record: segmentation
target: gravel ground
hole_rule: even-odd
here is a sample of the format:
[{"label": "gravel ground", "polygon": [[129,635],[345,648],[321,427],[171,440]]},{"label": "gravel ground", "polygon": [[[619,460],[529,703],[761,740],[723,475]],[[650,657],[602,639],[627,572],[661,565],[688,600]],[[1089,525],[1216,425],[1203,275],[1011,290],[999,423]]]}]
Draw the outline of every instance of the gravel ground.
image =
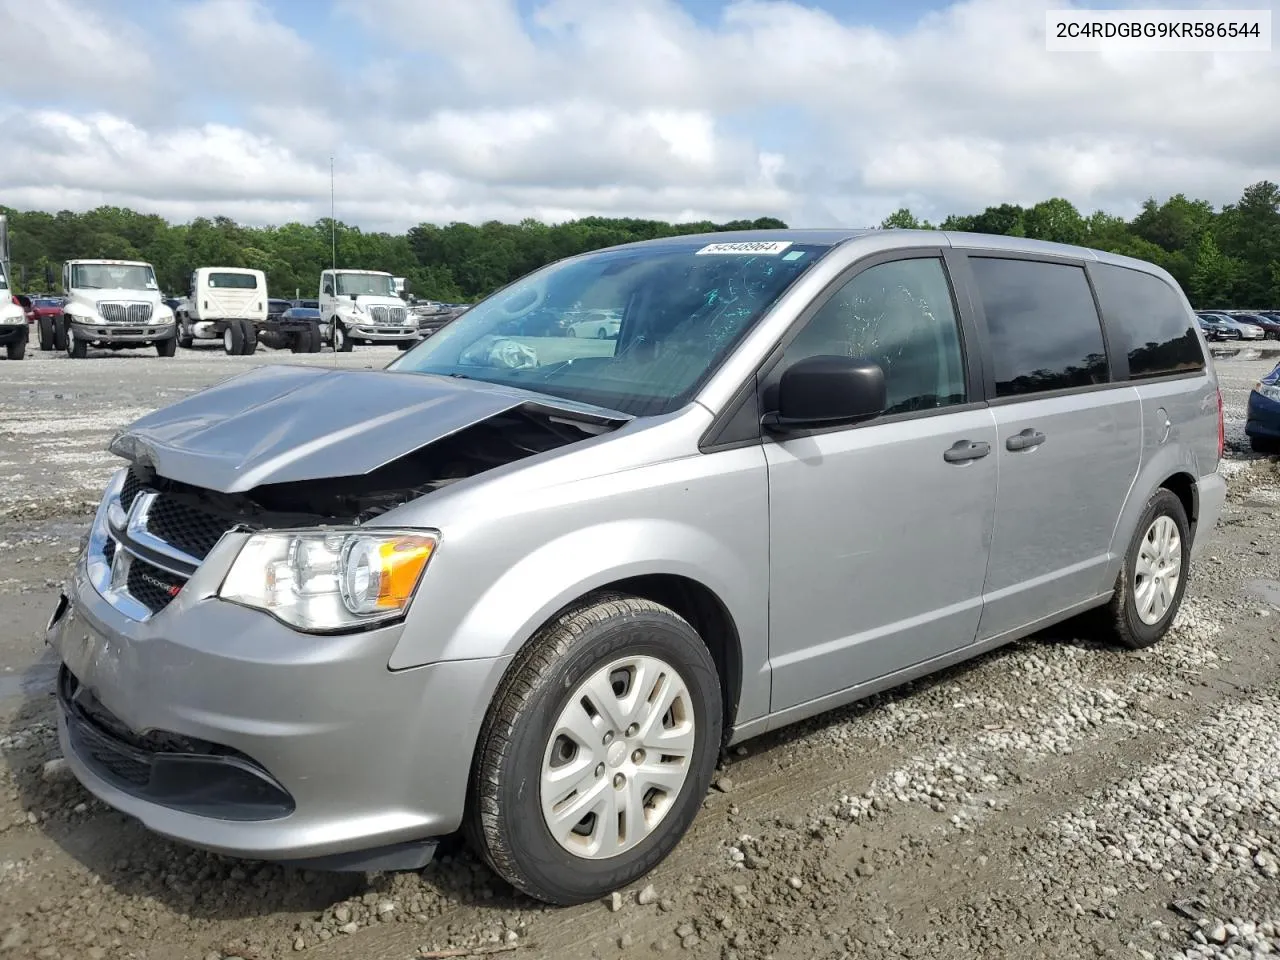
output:
[{"label": "gravel ground", "polygon": [[74,782],[58,757],[51,717],[52,664],[43,650],[43,625],[113,461],[102,449],[114,430],[140,414],[254,364],[276,362],[379,367],[396,353],[379,347],[346,355],[226,357],[214,351],[183,351],[173,360],[124,353],[76,361],[42,354],[0,370],[0,601],[0,955],[45,960],[266,960],[297,955],[340,960],[407,960],[428,950],[509,949],[512,957],[649,957],[667,951],[695,957],[792,960],[890,955],[917,957],[1257,957],[1280,949],[1280,464],[1246,454],[1241,427],[1248,388],[1275,360],[1218,360],[1227,408],[1229,500],[1208,552],[1195,568],[1176,628],[1155,650],[1123,654],[1093,642],[1088,624],[1070,623],[960,667],[742,746],[726,758],[695,827],[673,856],[640,885],[600,904],[549,910],[515,894],[456,844],[421,874],[327,876],[229,860],[169,844],[97,803]]}]

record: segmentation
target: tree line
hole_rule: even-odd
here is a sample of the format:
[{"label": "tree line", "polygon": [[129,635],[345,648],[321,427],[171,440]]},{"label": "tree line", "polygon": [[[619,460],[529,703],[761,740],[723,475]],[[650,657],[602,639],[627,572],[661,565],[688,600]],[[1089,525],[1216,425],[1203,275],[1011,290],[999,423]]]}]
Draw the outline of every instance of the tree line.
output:
[{"label": "tree line", "polygon": [[[56,291],[62,261],[80,258],[138,259],[153,263],[163,291],[184,294],[190,273],[198,266],[238,266],[264,270],[272,296],[316,296],[320,271],[331,265],[335,250],[338,266],[382,270],[408,278],[414,295],[449,302],[470,302],[554,259],[620,243],[691,233],[787,227],[777,218],[675,224],[644,219],[589,217],[550,226],[529,218],[517,224],[419,224],[403,234],[372,232],[326,218],[313,223],[250,228],[223,216],[174,225],[155,215],[106,206],[84,213],[23,211],[0,208],[9,215],[13,284],[19,292],[43,292],[49,271]],[[1065,199],[1052,198],[1028,207],[1005,203],[974,214],[950,216],[937,225],[920,221],[905,207],[888,216],[878,227],[974,231],[1079,244],[1153,261],[1171,272],[1198,308],[1280,308],[1280,185],[1264,180],[1245,189],[1239,202],[1221,207],[1178,194],[1162,202],[1150,198],[1131,221],[1099,210],[1087,216]]]}]

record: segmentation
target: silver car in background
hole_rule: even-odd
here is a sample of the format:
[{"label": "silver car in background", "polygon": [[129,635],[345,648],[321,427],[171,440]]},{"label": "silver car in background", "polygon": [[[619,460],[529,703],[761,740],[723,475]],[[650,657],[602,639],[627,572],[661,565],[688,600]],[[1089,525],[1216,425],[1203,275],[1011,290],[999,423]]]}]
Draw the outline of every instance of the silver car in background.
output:
[{"label": "silver car in background", "polygon": [[[588,253],[546,266],[483,301],[381,371],[260,367],[139,419],[111,442],[124,464],[111,482],[48,629],[59,656],[59,738],[73,772],[94,794],[163,835],[221,853],[335,869],[415,868],[427,862],[438,838],[463,828],[492,868],[517,888],[553,904],[584,902],[639,879],[674,848],[700,808],[721,748],[935,671],[1082,613],[1123,647],[1148,647],[1166,634],[1223,499],[1221,394],[1191,307],[1168,273],[1149,264],[1089,250],[1003,237],[899,230],[762,232],[669,238]],[[617,311],[619,330],[607,338],[569,338],[527,321],[576,309]]]}]

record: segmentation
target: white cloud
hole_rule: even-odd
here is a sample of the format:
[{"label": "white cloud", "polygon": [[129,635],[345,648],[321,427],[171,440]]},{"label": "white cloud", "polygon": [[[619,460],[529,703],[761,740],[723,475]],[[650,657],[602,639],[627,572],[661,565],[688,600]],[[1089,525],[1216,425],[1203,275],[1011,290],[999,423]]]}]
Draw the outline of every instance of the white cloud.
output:
[{"label": "white cloud", "polygon": [[[89,0],[46,0],[51,16],[83,54],[54,92],[1,73],[0,103],[9,100],[8,129],[27,132],[15,151],[0,152],[0,178],[8,204],[77,207],[102,200],[180,216],[221,213],[260,223],[328,214],[328,152],[337,156],[341,218],[367,226],[401,229],[419,220],[561,218],[594,213],[682,218],[776,215],[795,223],[866,225],[905,203],[928,218],[1062,195],[1082,206],[1131,213],[1145,197],[1182,191],[1220,203],[1234,200],[1245,185],[1274,174],[1280,127],[1269,119],[1280,94],[1277,54],[1048,54],[1042,12],[1060,0],[964,0],[892,32],[841,20],[792,0],[735,0],[713,24],[694,20],[672,0],[545,0],[524,23],[511,0],[334,0],[335,21],[317,4],[313,21],[342,24],[362,54],[348,71],[327,70],[334,51],[273,19],[268,0],[193,0],[172,14],[182,83],[159,77],[135,25],[98,15]],[[42,34],[16,12],[27,0],[0,0],[0,35],[11,25],[34,43]],[[168,94],[186,123],[158,124],[149,108]],[[120,62],[120,43],[139,52],[124,74],[111,74],[100,62]],[[217,124],[205,121],[211,98],[222,100]]]},{"label": "white cloud", "polygon": [[155,99],[159,91],[157,67],[145,32],[136,25],[103,16],[99,9],[75,0],[0,0],[0,40],[3,44],[3,68],[0,72],[0,98],[70,97],[88,99],[104,107],[142,107]]}]

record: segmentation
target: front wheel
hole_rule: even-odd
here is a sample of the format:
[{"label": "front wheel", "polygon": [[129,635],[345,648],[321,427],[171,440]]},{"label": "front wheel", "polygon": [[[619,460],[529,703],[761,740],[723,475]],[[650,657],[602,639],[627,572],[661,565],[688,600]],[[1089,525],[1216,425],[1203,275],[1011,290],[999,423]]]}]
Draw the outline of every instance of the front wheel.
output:
[{"label": "front wheel", "polygon": [[83,359],[87,357],[87,342],[77,337],[72,326],[67,324],[64,331],[65,350],[69,358],[76,359]]},{"label": "front wheel", "polygon": [[53,339],[53,350],[60,351],[66,350],[70,323],[65,316],[60,318],[56,318],[54,322]]},{"label": "front wheel", "polygon": [[492,868],[516,888],[551,904],[576,904],[596,899],[645,875],[669,854],[693,822],[711,780],[722,735],[721,693],[715,666],[704,642],[688,622],[666,607],[634,596],[608,595],[591,599],[557,617],[518,654],[493,699],[482,730],[471,787],[469,830],[474,844]]},{"label": "front wheel", "polygon": [[155,346],[158,356],[164,358],[171,358],[175,356],[178,344],[177,337],[171,337],[164,340],[156,342]]},{"label": "front wheel", "polygon": [[1188,519],[1181,500],[1168,489],[1161,488],[1152,495],[1139,521],[1116,583],[1113,596],[1106,609],[1108,631],[1120,645],[1133,649],[1149,648],[1163,638],[1174,621],[1185,591],[1191,542]]},{"label": "front wheel", "polygon": [[24,335],[23,337],[7,344],[6,345],[6,358],[9,360],[24,360],[27,343],[27,339]]},{"label": "front wheel", "polygon": [[335,352],[351,352],[353,347],[352,341],[341,323],[336,318],[333,322],[333,346]]}]

